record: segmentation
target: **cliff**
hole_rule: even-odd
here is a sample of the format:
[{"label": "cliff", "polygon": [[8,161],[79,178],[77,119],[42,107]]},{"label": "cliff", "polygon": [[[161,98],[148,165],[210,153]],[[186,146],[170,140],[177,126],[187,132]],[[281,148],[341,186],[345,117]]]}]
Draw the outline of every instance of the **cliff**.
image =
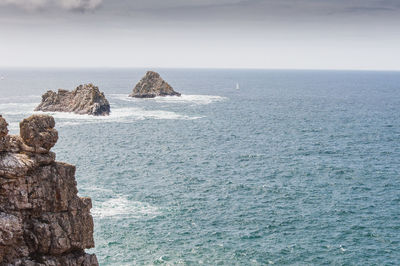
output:
[{"label": "cliff", "polygon": [[86,114],[98,116],[102,116],[109,115],[110,111],[110,105],[107,99],[105,98],[104,93],[100,92],[98,88],[92,84],[79,85],[75,90],[71,91],[60,89],[56,92],[52,91],[51,90],[42,95],[42,102],[36,107],[35,111],[56,112],[73,112],[79,114]]},{"label": "cliff", "polygon": [[132,93],[128,96],[139,98],[153,98],[157,96],[181,96],[180,93],[174,91],[172,87],[166,82],[164,81],[158,73],[149,70],[146,74],[139,82],[135,87]]},{"label": "cliff", "polygon": [[98,265],[96,256],[84,253],[85,249],[94,247],[93,230],[93,220],[90,214],[91,204],[91,199],[78,197],[75,176],[75,166],[55,161],[55,154],[49,150],[57,143],[58,133],[54,128],[55,122],[53,117],[46,115],[34,115],[20,122],[20,136],[8,135],[7,122],[0,115],[0,265],[29,265],[33,266],[50,265]]}]

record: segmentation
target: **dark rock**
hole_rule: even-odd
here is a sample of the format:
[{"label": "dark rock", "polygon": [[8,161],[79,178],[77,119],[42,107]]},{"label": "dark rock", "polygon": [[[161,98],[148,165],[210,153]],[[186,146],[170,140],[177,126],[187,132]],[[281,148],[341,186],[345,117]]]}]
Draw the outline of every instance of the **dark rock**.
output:
[{"label": "dark rock", "polygon": [[0,115],[0,152],[6,149],[7,149],[8,141],[7,142],[8,128],[8,124],[4,118]]},{"label": "dark rock", "polygon": [[128,96],[138,98],[153,98],[157,96],[181,96],[180,93],[174,91],[172,87],[166,82],[162,79],[158,73],[149,70],[146,74],[139,82],[135,87],[132,93]]},{"label": "dark rock", "polygon": [[0,138],[6,136],[8,133],[8,124],[4,118],[0,115]]},{"label": "dark rock", "polygon": [[105,98],[104,93],[100,92],[98,88],[92,84],[84,84],[86,85],[81,85],[71,92],[66,90],[60,89],[56,92],[52,91],[51,90],[42,95],[42,102],[36,107],[35,111],[56,112],[72,112],[78,114],[86,114],[98,116],[102,116],[109,115],[110,111],[110,105],[107,99]]},{"label": "dark rock", "polygon": [[98,264],[96,256],[84,253],[85,249],[94,247],[93,230],[93,221],[90,211],[92,206],[90,198],[79,198],[75,178],[75,166],[55,161],[55,154],[48,150],[57,142],[57,132],[54,128],[55,124],[52,117],[45,115],[35,115],[21,121],[20,125],[21,137],[7,135],[3,137],[5,144],[0,154],[0,265],[82,265],[86,266]]}]

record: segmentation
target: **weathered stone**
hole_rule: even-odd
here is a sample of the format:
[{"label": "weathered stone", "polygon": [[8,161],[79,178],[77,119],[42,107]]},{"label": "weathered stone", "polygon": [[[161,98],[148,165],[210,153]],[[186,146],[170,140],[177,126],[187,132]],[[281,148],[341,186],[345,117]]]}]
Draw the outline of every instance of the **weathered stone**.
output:
[{"label": "weathered stone", "polygon": [[0,152],[6,150],[7,148],[7,143],[8,143],[7,139],[8,131],[8,127],[7,129],[8,124],[4,118],[0,115]]},{"label": "weathered stone", "polygon": [[66,255],[56,256],[47,256],[39,254],[36,256],[36,260],[32,260],[28,258],[22,259],[18,259],[7,265],[24,266],[81,266],[98,265],[97,259],[95,255],[87,254],[83,252],[78,251],[74,251]]},{"label": "weathered stone", "polygon": [[92,84],[79,85],[75,90],[71,91],[60,89],[56,92],[52,91],[51,90],[42,95],[42,102],[36,107],[35,111],[54,112],[71,112],[79,114],[86,114],[98,116],[102,116],[109,115],[110,111],[110,105],[107,99],[105,98],[104,93],[100,92],[98,88]]},{"label": "weathered stone", "polygon": [[54,128],[55,124],[55,120],[52,116],[44,115],[33,115],[28,118],[24,119],[20,124],[20,135],[24,143],[30,146],[35,148],[37,153],[41,149],[48,151],[54,146],[58,139],[58,132]]},{"label": "weathered stone", "polygon": [[172,87],[166,82],[162,79],[158,73],[152,71],[148,71],[144,77],[138,83],[133,90],[133,92],[128,96],[139,98],[153,98],[157,96],[181,96],[180,93],[174,91]]},{"label": "weathered stone", "polygon": [[57,132],[54,128],[55,124],[52,117],[45,115],[35,115],[20,122],[20,129],[22,137],[9,135],[3,137],[6,149],[0,152],[0,265],[98,265],[96,256],[84,253],[85,249],[94,247],[93,230],[94,226],[90,210],[92,206],[90,198],[79,198],[75,178],[75,166],[55,161],[55,153],[48,151],[57,142]]},{"label": "weathered stone", "polygon": [[7,135],[8,133],[8,127],[7,129],[8,124],[4,118],[0,115],[0,138],[1,138]]},{"label": "weathered stone", "polygon": [[0,175],[9,178],[13,178],[22,177],[35,167],[39,166],[38,162],[33,158],[26,154],[20,153],[11,153],[7,152],[5,153],[0,153]]},{"label": "weathered stone", "polygon": [[0,263],[3,261],[12,259],[14,257],[21,257],[28,256],[29,253],[28,248],[24,242],[23,233],[23,228],[22,221],[19,217],[1,212],[0,213]]}]

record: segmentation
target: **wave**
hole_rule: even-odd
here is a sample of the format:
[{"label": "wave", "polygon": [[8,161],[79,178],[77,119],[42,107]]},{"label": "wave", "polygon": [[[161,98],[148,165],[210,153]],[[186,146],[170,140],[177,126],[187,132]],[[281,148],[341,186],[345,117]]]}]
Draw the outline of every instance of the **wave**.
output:
[{"label": "wave", "polygon": [[156,97],[157,98],[140,99],[127,96],[129,95],[123,94],[111,94],[110,97],[114,99],[133,102],[148,101],[164,103],[185,103],[201,105],[205,105],[210,104],[215,102],[219,102],[227,100],[227,98],[222,96],[208,95],[184,95],[184,94],[179,97],[174,96]]},{"label": "wave", "polygon": [[128,200],[125,196],[120,196],[113,198],[109,199],[103,202],[94,202],[93,204],[94,206],[91,211],[92,215],[96,218],[152,218],[160,215],[160,210],[156,207],[149,205],[151,204],[141,202]]},{"label": "wave", "polygon": [[171,111],[157,110],[146,110],[141,108],[133,107],[131,108],[122,108],[116,109],[112,111],[110,117],[112,118],[113,116],[118,117],[127,117],[134,118],[140,120],[147,119],[145,118],[162,119],[171,119],[192,120],[202,118],[197,116],[192,116],[182,115]]},{"label": "wave", "polygon": [[45,114],[52,115],[56,120],[57,127],[62,127],[75,126],[85,124],[108,123],[130,123],[134,121],[147,119],[166,120],[193,120],[203,118],[200,116],[190,116],[170,111],[160,110],[147,110],[137,107],[113,108],[109,116],[101,116],[81,115],[73,113],[63,112],[51,112],[33,111],[37,104],[38,103],[9,103],[5,104],[0,104],[0,115],[3,115],[9,123],[9,131],[14,134],[19,130],[19,125],[20,117],[16,122],[16,118],[11,116],[27,117],[33,114]]},{"label": "wave", "polygon": [[[200,116],[189,116],[171,111],[161,110],[148,110],[138,107],[125,107],[117,108],[113,107],[109,116],[102,116],[80,115],[72,113],[62,112],[37,112],[32,110],[39,104],[36,102],[25,103],[17,102],[10,103],[0,103],[0,114],[1,114],[7,117],[8,115],[29,116],[33,114],[39,114],[43,113],[51,115],[55,117],[58,126],[70,126],[82,124],[116,122],[128,123],[137,120],[153,119],[168,120],[193,120],[203,118]],[[180,97],[175,97],[171,96],[146,99],[151,101],[171,103],[185,103],[206,104],[217,101],[221,101],[225,99],[225,97],[205,95],[183,95]],[[113,94],[112,97],[128,101],[141,101],[144,99],[138,99],[119,94]]]},{"label": "wave", "polygon": [[36,113],[45,113],[54,116],[57,122],[58,126],[66,126],[83,124],[92,123],[97,123],[118,122],[127,123],[131,122],[135,120],[154,119],[167,120],[192,120],[202,118],[197,116],[190,116],[184,115],[169,111],[159,110],[146,110],[141,108],[133,107],[127,108],[118,108],[112,110],[109,116],[101,116],[81,115],[72,113],[60,112],[33,112]]},{"label": "wave", "polygon": [[9,115],[22,115],[31,114],[33,113],[33,109],[38,105],[35,103],[0,103],[0,114]]}]

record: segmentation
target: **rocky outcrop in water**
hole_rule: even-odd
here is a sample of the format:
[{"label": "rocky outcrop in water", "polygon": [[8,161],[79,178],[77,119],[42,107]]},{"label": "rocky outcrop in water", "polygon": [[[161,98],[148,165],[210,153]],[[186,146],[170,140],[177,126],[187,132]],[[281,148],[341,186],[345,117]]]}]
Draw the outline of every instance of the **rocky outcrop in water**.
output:
[{"label": "rocky outcrop in water", "polygon": [[35,111],[56,112],[72,112],[78,114],[86,114],[98,116],[102,116],[109,115],[110,111],[110,105],[108,101],[105,97],[103,93],[99,91],[98,87],[97,87],[92,84],[79,85],[75,90],[71,91],[60,89],[56,92],[52,91],[51,90],[42,95],[42,102],[36,107]]},{"label": "rocky outcrop in water", "polygon": [[96,256],[84,253],[85,249],[94,247],[93,230],[93,220],[90,214],[91,204],[91,199],[78,197],[75,176],[75,166],[55,161],[55,154],[49,150],[57,143],[58,133],[54,128],[55,122],[53,117],[46,115],[34,115],[20,122],[20,136],[8,135],[7,122],[0,115],[0,265],[27,265],[31,266],[54,265],[98,265]]},{"label": "rocky outcrop in water", "polygon": [[132,93],[128,96],[139,98],[153,98],[157,96],[181,96],[180,93],[174,91],[172,87],[166,82],[164,81],[158,73],[149,70],[146,74],[139,82],[135,87]]}]

